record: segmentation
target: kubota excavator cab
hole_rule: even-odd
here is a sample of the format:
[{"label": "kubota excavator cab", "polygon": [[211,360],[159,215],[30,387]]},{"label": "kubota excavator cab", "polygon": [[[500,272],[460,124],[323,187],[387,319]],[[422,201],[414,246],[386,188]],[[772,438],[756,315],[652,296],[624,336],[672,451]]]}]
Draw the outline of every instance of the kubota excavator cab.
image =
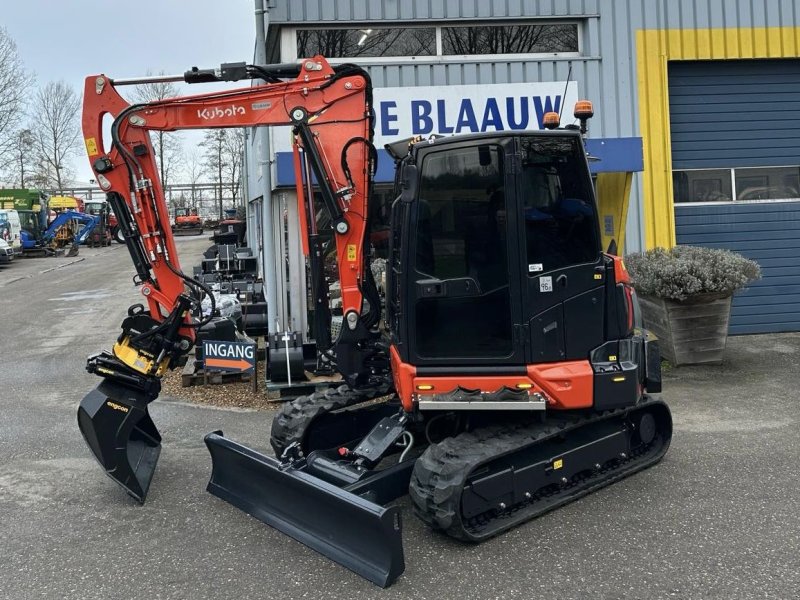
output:
[{"label": "kubota excavator cab", "polygon": [[605,257],[601,249],[597,214],[580,133],[559,131],[522,134],[497,134],[446,139],[416,145],[401,167],[405,186],[393,208],[393,239],[387,312],[393,338],[402,360],[418,369],[455,367],[464,370],[586,359],[590,351],[605,342]]}]

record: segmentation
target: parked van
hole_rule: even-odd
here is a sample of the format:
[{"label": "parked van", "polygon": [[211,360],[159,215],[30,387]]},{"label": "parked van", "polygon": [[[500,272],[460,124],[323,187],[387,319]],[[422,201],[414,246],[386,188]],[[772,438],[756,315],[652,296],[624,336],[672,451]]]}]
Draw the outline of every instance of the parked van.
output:
[{"label": "parked van", "polygon": [[0,238],[6,241],[8,245],[12,248],[14,254],[22,254],[21,227],[20,217],[18,211],[13,209],[0,209]]}]

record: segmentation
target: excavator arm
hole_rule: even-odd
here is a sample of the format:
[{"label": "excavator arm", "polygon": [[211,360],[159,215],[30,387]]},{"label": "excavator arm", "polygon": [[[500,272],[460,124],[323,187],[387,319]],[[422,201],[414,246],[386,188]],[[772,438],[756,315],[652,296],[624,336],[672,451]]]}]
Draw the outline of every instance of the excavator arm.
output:
[{"label": "excavator arm", "polygon": [[[103,377],[103,382],[83,399],[78,412],[79,425],[90,448],[111,477],[138,501],[144,501],[160,450],[160,438],[146,407],[160,392],[160,380],[168,369],[183,365],[194,340],[194,331],[208,321],[196,321],[191,314],[203,293],[213,296],[204,285],[182,273],[149,133],[155,131],[288,125],[293,127],[296,177],[305,249],[308,253],[308,229],[315,216],[311,184],[315,182],[333,225],[346,325],[332,351],[338,368],[351,384],[369,376],[364,357],[369,354],[372,326],[377,322],[379,301],[368,302],[373,309],[362,315],[364,298],[375,298],[364,251],[369,197],[375,158],[372,142],[371,86],[367,72],[350,64],[334,68],[319,56],[296,64],[251,66],[240,63],[222,65],[220,69],[187,71],[181,79],[189,83],[261,79],[263,85],[131,105],[119,94],[118,87],[148,80],[114,80],[104,75],[90,76],[85,82],[82,124],[87,153],[98,182],[116,214],[136,271],[135,283],[140,286],[145,303],[131,306],[113,349],[90,357],[86,369]],[[103,126],[109,116],[113,120],[108,135]],[[321,270],[322,260],[312,261]]]}]

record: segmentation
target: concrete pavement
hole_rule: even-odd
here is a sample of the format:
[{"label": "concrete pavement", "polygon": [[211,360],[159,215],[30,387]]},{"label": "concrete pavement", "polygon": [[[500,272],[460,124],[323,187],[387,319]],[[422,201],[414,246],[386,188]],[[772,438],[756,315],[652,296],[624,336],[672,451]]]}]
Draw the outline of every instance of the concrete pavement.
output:
[{"label": "concrete pavement", "polygon": [[[58,259],[21,260],[0,272],[0,383],[0,596],[13,599],[48,598],[519,598],[794,598],[800,587],[800,487],[796,473],[799,456],[797,374],[800,370],[800,334],[731,338],[724,367],[687,367],[667,373],[664,396],[674,412],[675,435],[671,449],[661,464],[479,546],[464,545],[431,532],[414,519],[407,499],[402,500],[406,570],[393,587],[383,591],[205,492],[211,464],[201,438],[209,431],[222,428],[229,436],[266,452],[272,412],[231,411],[190,405],[163,398],[152,404],[152,415],[165,440],[147,504],[139,507],[105,476],[83,443],[74,420],[79,399],[98,382],[84,371],[85,356],[111,344],[128,306],[140,298],[131,282],[132,268],[124,246],[81,252],[82,261],[49,271]],[[182,260],[187,271],[207,244],[206,239],[178,238]]]}]

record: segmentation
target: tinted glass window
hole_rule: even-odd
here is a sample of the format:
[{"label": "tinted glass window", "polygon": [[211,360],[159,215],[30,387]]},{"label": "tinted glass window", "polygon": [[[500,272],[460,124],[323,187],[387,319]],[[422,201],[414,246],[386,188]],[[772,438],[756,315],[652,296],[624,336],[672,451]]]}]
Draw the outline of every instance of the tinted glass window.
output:
[{"label": "tinted glass window", "polygon": [[369,214],[368,218],[370,242],[371,247],[374,252],[374,257],[384,259],[388,257],[388,252],[390,233],[390,224],[392,203],[395,198],[392,193],[392,190],[382,186],[374,186],[369,203]]},{"label": "tinted glass window", "polygon": [[578,24],[550,24],[548,25],[523,25],[464,27],[442,27],[442,51],[444,55],[503,54],[578,52]]},{"label": "tinted glass window", "polygon": [[486,357],[511,355],[512,347],[505,202],[503,157],[501,147],[484,145],[430,153],[423,159],[417,215],[415,263],[419,281],[442,281],[441,296],[429,297],[419,290],[416,311],[418,353],[424,357]]},{"label": "tinted glass window", "polygon": [[38,232],[39,226],[39,221],[37,213],[24,212],[20,212],[19,215],[20,217],[21,229],[27,230],[32,233]]},{"label": "tinted glass window", "polygon": [[673,190],[675,203],[700,202],[724,202],[733,200],[731,169],[706,169],[700,170],[673,171]]},{"label": "tinted glass window", "polygon": [[574,139],[539,139],[522,140],[522,205],[526,234],[526,251],[529,274],[533,276],[567,266],[596,261],[600,252],[593,193],[579,140]]},{"label": "tinted glass window", "polygon": [[743,167],[732,169],[711,169],[679,170],[673,171],[673,190],[675,203],[705,202],[754,201],[800,199],[800,167],[791,167]]},{"label": "tinted glass window", "polygon": [[309,57],[319,54],[328,58],[357,57],[427,56],[436,54],[435,27],[414,28],[404,28],[326,29],[297,29],[297,57]]},{"label": "tinted glass window", "polygon": [[417,265],[419,271],[440,279],[470,276],[475,278],[486,287],[493,287],[495,282],[507,283],[505,239],[505,204],[503,188],[503,173],[500,148],[486,145],[429,154],[424,161],[419,195]]},{"label": "tinted glass window", "polygon": [[743,200],[795,199],[800,197],[800,169],[796,167],[772,167],[770,168],[739,168],[735,169],[736,200]]}]

